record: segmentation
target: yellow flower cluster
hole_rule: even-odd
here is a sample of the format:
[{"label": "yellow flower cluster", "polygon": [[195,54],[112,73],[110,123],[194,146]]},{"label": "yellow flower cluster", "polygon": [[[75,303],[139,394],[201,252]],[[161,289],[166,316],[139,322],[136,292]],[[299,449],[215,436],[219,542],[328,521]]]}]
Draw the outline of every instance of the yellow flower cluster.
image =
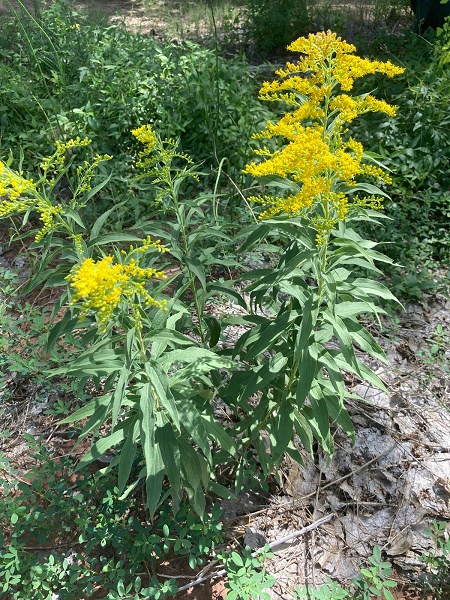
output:
[{"label": "yellow flower cluster", "polygon": [[141,143],[146,145],[147,151],[151,152],[156,147],[158,140],[156,133],[152,129],[151,125],[147,124],[135,129],[131,131],[132,135],[138,139]]},{"label": "yellow flower cluster", "polygon": [[373,61],[354,56],[355,47],[342,40],[333,33],[326,32],[295,40],[287,49],[303,54],[297,63],[287,63],[286,67],[276,72],[280,79],[272,82],[265,82],[260,91],[260,98],[269,101],[281,101],[293,108],[276,123],[268,122],[265,129],[254,137],[260,139],[282,138],[285,142],[284,148],[272,151],[266,147],[256,153],[262,157],[261,162],[247,164],[244,172],[256,177],[278,176],[291,181],[296,192],[283,197],[259,196],[250,198],[265,205],[261,218],[268,218],[283,211],[290,217],[313,209],[316,203],[321,203],[320,220],[315,219],[318,243],[322,241],[328,229],[339,220],[344,220],[347,212],[347,198],[341,191],[343,186],[350,188],[355,186],[359,176],[367,176],[389,184],[390,178],[381,168],[364,162],[364,151],[361,144],[347,135],[346,125],[363,113],[371,111],[383,112],[391,116],[395,115],[395,107],[368,94],[360,97],[353,97],[345,93],[351,90],[356,79],[368,74],[381,73],[390,77],[402,73],[403,69],[388,62]]},{"label": "yellow flower cluster", "polygon": [[[127,264],[115,263],[113,257],[108,255],[97,262],[90,258],[85,259],[82,264],[73,268],[67,278],[74,292],[72,300],[73,304],[81,301],[83,308],[81,316],[85,316],[90,312],[94,312],[97,316],[101,329],[105,330],[108,323],[112,316],[114,311],[122,300],[128,301],[133,307],[137,304],[133,301],[136,297],[143,301],[144,305],[161,308],[165,307],[166,302],[154,300],[145,287],[146,282],[152,278],[165,279],[164,272],[149,268],[140,267],[138,261],[134,259],[129,259]],[[158,242],[152,242],[148,237],[139,250],[153,248],[161,252],[168,250]]]},{"label": "yellow flower cluster", "polygon": [[[12,170],[0,161],[0,218],[3,218],[33,210],[39,213],[42,226],[35,239],[37,243],[42,240],[46,234],[55,229],[55,218],[64,211],[61,206],[55,206],[38,192],[35,185],[32,180],[28,180],[24,178],[18,173]],[[23,198],[23,195],[28,195],[32,197]]]},{"label": "yellow flower cluster", "polygon": [[65,142],[55,141],[56,150],[54,154],[48,157],[44,157],[40,165],[40,167],[45,175],[52,172],[56,172],[60,170],[64,167],[66,152],[81,147],[89,146],[93,141],[88,138],[81,138],[78,136]]},{"label": "yellow flower cluster", "polygon": [[[153,129],[151,125],[147,124],[135,129],[130,132],[144,145],[144,149],[138,155],[140,160],[137,163],[137,167],[143,171],[143,177],[153,176],[152,184],[163,183],[171,185],[171,175],[172,163],[175,158],[181,159],[189,165],[193,164],[192,159],[187,154],[177,151],[179,142],[171,138],[160,139]],[[185,167],[185,172],[198,181],[198,175],[194,172]],[[156,197],[157,202],[164,193],[163,192]]]},{"label": "yellow flower cluster", "polygon": [[37,242],[41,241],[47,234],[55,229],[55,217],[63,212],[63,208],[60,206],[55,206],[50,203],[43,200],[42,201],[38,201],[36,207],[40,214],[40,219],[42,223],[42,226],[40,230],[37,234],[35,240]]},{"label": "yellow flower cluster", "polygon": [[[19,200],[25,193],[35,190],[34,181],[25,179],[19,174],[9,169],[1,160],[0,163],[0,217],[10,216],[9,215],[28,210],[32,200],[25,199]],[[4,198],[9,199],[1,201]]]}]

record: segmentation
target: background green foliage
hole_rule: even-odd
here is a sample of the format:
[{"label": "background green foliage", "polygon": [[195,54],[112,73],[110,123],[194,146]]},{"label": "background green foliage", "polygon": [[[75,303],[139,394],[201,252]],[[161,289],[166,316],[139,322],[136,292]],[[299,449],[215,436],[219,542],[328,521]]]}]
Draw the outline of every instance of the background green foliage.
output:
[{"label": "background green foliage", "polygon": [[304,35],[310,31],[310,19],[306,0],[246,0],[248,12],[248,34],[259,50],[266,52],[283,49],[295,39]]},{"label": "background green foliage", "polygon": [[425,38],[405,31],[401,36],[381,35],[372,46],[372,51],[382,57],[399,60],[406,69],[404,74],[388,84],[380,78],[365,83],[360,91],[369,91],[377,86],[379,94],[391,99],[392,103],[398,105],[397,116],[391,120],[375,115],[367,115],[354,125],[354,130],[367,148],[380,154],[383,161],[390,168],[394,183],[389,192],[392,199],[386,203],[386,214],[393,220],[384,222],[383,229],[372,228],[369,233],[379,239],[389,243],[383,246],[384,251],[402,266],[386,271],[392,276],[396,291],[405,298],[420,298],[424,291],[438,288],[428,269],[447,265],[450,258],[450,235],[448,226],[450,221],[450,139],[448,135],[450,120],[448,108],[450,97],[450,73],[442,64],[448,32],[435,39],[429,32]]},{"label": "background green foliage", "polygon": [[58,0],[47,7],[42,7],[35,18],[23,10],[8,17],[1,17],[2,34],[0,46],[0,155],[5,159],[11,150],[19,145],[25,154],[24,169],[33,173],[40,158],[51,153],[55,139],[62,141],[77,135],[92,138],[91,153],[108,153],[115,157],[107,169],[113,173],[113,184],[103,193],[115,202],[128,198],[127,206],[123,210],[131,210],[135,188],[125,177],[133,167],[130,156],[136,152],[137,147],[130,130],[144,123],[154,123],[163,136],[180,138],[181,148],[208,171],[226,157],[225,169],[229,174],[238,175],[252,146],[251,136],[263,123],[269,114],[266,108],[247,100],[255,95],[258,85],[253,74],[241,58],[224,59],[211,50],[190,42],[161,45],[151,37],[129,32],[120,23],[110,26],[95,23],[85,14],[72,9],[65,0]]}]

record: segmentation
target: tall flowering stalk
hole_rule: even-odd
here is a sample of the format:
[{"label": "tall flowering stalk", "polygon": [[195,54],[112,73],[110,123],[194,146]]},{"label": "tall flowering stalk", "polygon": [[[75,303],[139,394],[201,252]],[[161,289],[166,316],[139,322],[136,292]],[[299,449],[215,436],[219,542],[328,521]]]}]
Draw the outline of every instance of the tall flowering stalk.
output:
[{"label": "tall flowering stalk", "polygon": [[[286,67],[277,71],[280,81],[265,82],[260,91],[260,99],[284,103],[291,110],[276,123],[269,122],[264,131],[257,135],[260,139],[275,140],[275,149],[262,148],[256,153],[265,158],[262,162],[248,164],[244,171],[256,177],[270,177],[279,176],[292,184],[282,196],[267,195],[250,198],[263,204],[262,220],[283,213],[289,216],[308,216],[317,233],[316,241],[319,246],[325,244],[329,234],[339,221],[344,221],[348,212],[349,194],[353,195],[351,203],[379,209],[381,198],[372,196],[362,199],[354,193],[360,181],[368,178],[375,182],[391,183],[389,175],[364,153],[363,145],[349,134],[348,126],[357,116],[370,111],[395,115],[395,107],[368,94],[356,98],[348,94],[353,88],[355,80],[369,74],[380,73],[392,77],[405,70],[388,62],[371,61],[354,55],[355,47],[329,32],[298,39],[288,47],[289,51],[302,53],[303,57],[296,63],[287,63]],[[280,149],[279,139],[286,144]]]},{"label": "tall flowering stalk", "polygon": [[277,71],[278,80],[263,83],[259,98],[288,107],[286,112],[276,123],[270,122],[257,137],[266,143],[256,153],[261,158],[246,165],[245,172],[261,181],[268,191],[250,199],[262,205],[261,224],[249,233],[240,250],[248,250],[274,235],[280,254],[278,266],[246,273],[251,311],[242,321],[251,327],[236,344],[233,355],[254,374],[250,376],[244,369],[235,373],[221,395],[239,409],[240,422],[234,427],[242,442],[241,460],[237,470],[238,486],[242,484],[248,450],[252,445],[256,450],[265,473],[280,461],[285,451],[301,462],[299,451],[292,441],[294,431],[305,448],[312,452],[314,438],[330,456],[333,452],[332,423],[353,436],[353,428],[345,406],[346,396],[356,397],[345,386],[345,372],[384,390],[383,381],[366,365],[364,354],[374,357],[380,364],[386,362],[383,351],[357,318],[362,314],[375,317],[384,312],[374,301],[378,297],[395,300],[388,289],[362,273],[380,273],[374,262],[389,260],[373,248],[377,245],[362,238],[352,226],[359,220],[378,220],[385,192],[378,186],[390,183],[390,177],[374,156],[369,156],[350,132],[352,120],[367,111],[380,111],[392,116],[396,108],[370,94],[351,96],[355,80],[367,74],[380,73],[391,77],[403,71],[389,62],[371,61],[355,56],[355,47],[328,31],[296,40],[287,49],[302,53],[299,61]]},{"label": "tall flowering stalk", "polygon": [[211,194],[204,193],[196,199],[188,199],[181,189],[187,179],[199,180],[199,173],[188,155],[178,150],[179,142],[170,138],[162,139],[150,124],[146,124],[132,131],[137,140],[143,144],[143,149],[138,156],[137,166],[141,172],[140,178],[150,179],[157,192],[154,201],[155,211],[165,223],[164,229],[160,229],[155,222],[146,224],[146,231],[154,235],[170,240],[170,253],[180,273],[176,278],[177,296],[189,303],[188,297],[192,297],[195,314],[191,322],[191,329],[199,338],[204,347],[217,345],[220,326],[216,319],[204,315],[205,302],[211,293],[207,279],[207,267],[230,266],[234,261],[219,258],[224,252],[224,247],[230,241],[223,228],[205,218],[208,210],[203,205],[216,202],[215,193]]},{"label": "tall flowering stalk", "polygon": [[68,236],[73,245],[78,259],[83,258],[87,248],[82,243],[82,231],[85,227],[79,213],[86,205],[91,196],[99,191],[100,186],[92,190],[92,181],[100,163],[112,159],[109,155],[95,155],[91,161],[86,161],[77,167],[77,181],[67,201],[63,201],[58,195],[58,185],[68,171],[69,166],[67,156],[76,150],[90,145],[91,141],[87,138],[82,139],[78,137],[64,143],[56,142],[56,148],[53,154],[43,159],[40,166],[42,176],[36,181],[27,179],[20,173],[12,169],[9,164],[0,161],[0,218],[5,218],[24,213],[26,222],[31,213],[37,213],[39,225],[35,233],[35,241],[38,245],[47,237],[51,238],[55,234],[63,234],[63,238]]},{"label": "tall flowering stalk", "polygon": [[[131,132],[144,145],[136,164],[154,185],[148,213],[161,216],[161,220],[149,220],[139,225],[148,235],[140,245],[130,245],[129,250],[103,255],[98,260],[88,257],[73,267],[66,279],[69,283],[72,307],[83,320],[81,326],[87,328],[84,338],[91,341],[78,360],[54,373],[68,373],[79,378],[82,386],[90,373],[98,382],[103,377],[101,397],[93,399],[64,421],[87,421],[81,437],[96,432],[108,422],[109,434],[95,441],[80,463],[84,465],[110,448],[120,447],[112,467],[118,465],[118,487],[126,496],[141,478],[145,480],[148,507],[152,515],[169,488],[175,512],[177,504],[186,493],[194,509],[201,515],[205,507],[204,489],[215,485],[212,481],[214,464],[211,446],[219,441],[227,456],[235,452],[233,441],[221,424],[216,422],[212,408],[205,400],[211,393],[207,385],[209,371],[231,366],[230,361],[206,347],[215,345],[216,327],[212,318],[203,318],[203,308],[207,296],[205,263],[200,260],[203,240],[225,235],[204,222],[201,204],[207,200],[186,201],[180,193],[180,186],[187,177],[199,178],[190,158],[177,150],[178,143],[170,138],[162,140],[150,125],[144,125]],[[145,261],[160,253],[168,253],[165,261],[178,266],[172,280],[166,280],[166,274]],[[168,282],[175,290],[169,299],[158,296]],[[132,467],[141,462],[137,479],[127,486]],[[60,331],[72,325],[69,314]],[[155,238],[168,239],[168,248]],[[94,337],[88,324],[97,326]],[[219,261],[208,256],[216,265]]]}]

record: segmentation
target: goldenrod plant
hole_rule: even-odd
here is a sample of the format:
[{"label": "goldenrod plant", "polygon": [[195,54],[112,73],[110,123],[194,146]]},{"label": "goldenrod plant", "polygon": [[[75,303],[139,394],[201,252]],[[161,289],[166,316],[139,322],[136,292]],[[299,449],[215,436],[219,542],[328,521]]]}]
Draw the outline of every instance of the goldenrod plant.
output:
[{"label": "goldenrod plant", "polygon": [[[57,196],[57,185],[66,169],[67,154],[87,142],[80,140],[58,145],[55,155],[42,162],[43,177],[36,185],[2,163],[0,217],[36,210],[40,221],[36,244],[42,248],[43,265],[32,283],[64,284],[66,291],[55,307],[54,316],[67,300],[68,310],[49,335],[48,346],[78,330],[81,351],[74,360],[51,373],[77,378],[81,391],[89,379],[99,390],[85,405],[61,422],[84,422],[81,440],[90,435],[91,447],[81,461],[80,467],[111,451],[110,470],[117,467],[119,492],[123,499],[144,479],[149,513],[153,515],[164,498],[171,496],[174,512],[185,494],[197,514],[205,511],[205,492],[230,493],[215,480],[217,465],[235,462],[236,489],[240,489],[256,456],[265,476],[280,462],[285,452],[301,462],[293,433],[311,453],[315,439],[327,454],[333,455],[333,424],[354,435],[344,401],[353,395],[345,386],[346,372],[383,390],[382,380],[365,364],[364,355],[386,363],[382,349],[359,321],[360,315],[375,319],[384,311],[375,304],[377,298],[396,301],[387,288],[373,278],[380,274],[375,261],[390,261],[351,227],[360,220],[378,221],[389,175],[375,156],[367,154],[348,129],[360,113],[376,110],[395,115],[395,108],[369,94],[358,97],[350,94],[355,79],[376,71],[392,77],[402,71],[392,64],[357,58],[354,47],[329,32],[298,39],[288,49],[303,54],[299,61],[278,71],[279,80],[262,85],[261,98],[289,107],[278,123],[269,123],[259,137],[268,141],[245,171],[250,177],[260,178],[269,190],[251,198],[261,206],[261,222],[246,232],[240,251],[259,248],[269,240],[279,253],[279,265],[244,273],[250,305],[228,284],[214,282],[213,267],[230,264],[216,254],[229,239],[217,218],[217,194],[207,194],[196,200],[187,200],[181,189],[187,179],[201,176],[173,139],[160,139],[154,127],[145,124],[132,132],[144,146],[136,164],[155,187],[156,216],[134,227],[143,234],[102,232],[117,206],[100,216],[90,229],[79,214],[106,181],[90,189],[93,173],[105,156],[83,164],[76,172],[78,183],[66,200]],[[247,316],[213,317],[204,313],[205,301],[219,291],[247,309]],[[243,324],[245,332],[232,348],[218,349],[217,342],[225,327]],[[177,264],[181,273],[166,279],[167,264]],[[224,402],[225,423],[218,417]],[[175,285],[167,294],[163,293],[169,282]]]},{"label": "goldenrod plant", "polygon": [[[2,163],[1,180],[3,201],[0,206],[0,215],[7,218],[25,212],[25,223],[33,211],[38,213],[38,225],[34,244],[42,253],[41,267],[28,288],[40,284],[63,285],[65,290],[54,307],[53,319],[65,304],[67,309],[63,317],[56,321],[49,335],[47,349],[52,349],[58,339],[73,344],[73,335],[77,336],[78,354],[67,364],[51,371],[52,375],[67,375],[78,380],[80,395],[88,380],[92,380],[99,391],[92,399],[64,421],[71,422],[86,422],[79,440],[91,436],[92,446],[80,463],[80,469],[113,448],[122,446],[110,468],[117,466],[119,490],[126,495],[144,478],[146,485],[149,512],[153,515],[162,498],[162,486],[171,496],[174,511],[185,492],[198,514],[204,514],[205,500],[202,489],[208,487],[213,467],[210,438],[219,439],[226,452],[234,453],[233,441],[222,426],[215,421],[212,407],[205,404],[203,379],[212,368],[231,367],[231,362],[206,348],[199,348],[196,340],[177,331],[177,324],[188,310],[174,298],[166,299],[160,293],[167,283],[164,271],[156,265],[168,248],[153,237],[118,232],[100,233],[117,206],[101,215],[89,229],[79,215],[86,204],[107,180],[90,189],[90,177],[99,164],[99,157],[75,170],[78,182],[67,202],[56,195],[57,183],[67,171],[68,151],[89,144],[88,140],[76,139],[57,146],[56,153],[42,162],[42,177],[36,184]],[[126,487],[133,466],[138,468],[134,481]],[[107,436],[99,437],[98,432],[106,423],[109,427]]]},{"label": "goldenrod plant", "polygon": [[251,326],[235,345],[232,358],[247,366],[234,374],[221,395],[235,407],[240,419],[234,430],[242,443],[241,462],[238,468],[238,487],[242,483],[248,449],[256,447],[260,464],[268,473],[287,451],[299,461],[300,456],[292,441],[294,430],[304,446],[312,453],[314,438],[326,453],[333,454],[332,423],[353,436],[353,427],[345,406],[345,399],[353,394],[345,386],[345,373],[385,390],[383,383],[360,356],[364,354],[386,364],[382,349],[358,319],[376,319],[383,310],[374,303],[377,298],[396,300],[389,290],[375,279],[380,272],[374,263],[389,260],[375,249],[376,244],[361,237],[352,227],[359,220],[379,221],[385,192],[379,185],[390,181],[389,175],[374,155],[368,155],[350,131],[352,121],[366,111],[380,111],[394,116],[395,108],[369,94],[357,97],[350,94],[355,80],[367,74],[380,73],[393,77],[403,70],[389,62],[371,61],[355,56],[355,47],[328,31],[298,39],[288,47],[289,51],[302,53],[299,61],[277,71],[278,79],[262,84],[260,98],[288,108],[277,123],[269,122],[259,138],[267,141],[257,153],[260,158],[246,166],[245,172],[261,181],[266,190],[250,199],[262,205],[260,226],[246,232],[240,251],[247,251],[272,238],[278,244],[280,256],[278,266],[245,273],[251,300],[251,314],[239,321]]}]

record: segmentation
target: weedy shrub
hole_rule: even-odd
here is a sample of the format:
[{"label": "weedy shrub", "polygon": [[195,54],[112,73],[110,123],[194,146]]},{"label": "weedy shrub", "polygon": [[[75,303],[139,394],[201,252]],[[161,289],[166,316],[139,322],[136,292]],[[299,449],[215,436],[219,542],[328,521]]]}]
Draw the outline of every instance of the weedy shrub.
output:
[{"label": "weedy shrub", "polygon": [[[25,212],[24,224],[32,212],[39,214],[39,224],[32,247],[41,248],[40,267],[28,285],[26,291],[40,284],[70,286],[55,305],[53,319],[68,298],[71,307],[52,329],[46,346],[49,351],[60,337],[70,344],[75,335],[82,352],[65,366],[52,371],[56,375],[69,374],[78,380],[80,394],[90,378],[102,393],[70,416],[71,421],[88,419],[81,438],[97,433],[106,420],[113,419],[110,435],[96,441],[79,465],[84,466],[117,444],[125,443],[118,468],[119,493],[129,494],[144,476],[146,481],[148,504],[152,516],[162,500],[162,485],[167,474],[171,486],[164,496],[171,495],[174,510],[187,490],[194,509],[203,515],[206,501],[201,490],[209,485],[213,462],[209,439],[218,440],[226,454],[235,454],[234,442],[214,416],[212,406],[206,402],[214,386],[208,378],[210,370],[232,366],[231,361],[208,348],[212,333],[206,338],[202,316],[205,293],[205,272],[198,255],[202,239],[228,237],[216,228],[196,228],[195,216],[201,211],[201,204],[179,203],[178,196],[182,180],[196,173],[191,168],[171,172],[171,161],[187,159],[170,140],[163,144],[148,126],[134,132],[147,145],[140,158],[148,176],[152,167],[163,188],[157,197],[176,218],[170,229],[173,255],[182,266],[181,288],[172,298],[161,298],[161,291],[166,285],[164,273],[156,265],[159,257],[169,250],[159,241],[126,233],[101,233],[102,227],[120,205],[101,215],[90,229],[82,219],[83,208],[108,180],[103,181],[91,189],[95,168],[110,156],[96,156],[94,162],[78,166],[70,198],[66,201],[55,196],[54,189],[67,172],[73,151],[88,144],[87,140],[77,139],[57,146],[56,152],[41,163],[42,175],[36,183],[25,178],[0,162],[0,195],[5,198],[0,207],[2,218]],[[188,287],[193,295],[197,319],[179,299]],[[134,482],[125,490],[130,473],[141,455],[142,446],[144,462]],[[131,243],[109,254],[104,251],[105,245]],[[198,331],[203,342],[199,348],[196,336],[189,337],[179,330]],[[154,144],[157,154],[155,161],[150,157]],[[197,291],[197,280],[203,288]],[[199,447],[194,449],[192,439]]]},{"label": "weedy shrub", "polygon": [[[144,479],[148,509],[152,516],[169,495],[175,512],[186,495],[197,514],[204,514],[206,490],[226,496],[231,492],[218,481],[219,466],[231,467],[236,489],[243,488],[250,450],[254,450],[265,476],[280,462],[285,451],[302,461],[293,441],[294,431],[310,453],[315,439],[328,455],[333,453],[332,425],[353,436],[353,427],[345,407],[344,373],[348,372],[384,390],[383,383],[355,353],[355,345],[380,362],[387,362],[380,347],[358,320],[360,314],[377,316],[384,311],[374,303],[377,298],[396,300],[381,283],[354,274],[355,265],[378,275],[375,261],[390,261],[352,228],[360,220],[378,221],[383,193],[376,184],[390,179],[375,158],[347,133],[347,125],[362,113],[376,110],[395,115],[395,108],[371,95],[351,96],[354,80],[368,73],[399,74],[402,70],[388,62],[371,61],[354,56],[355,48],[330,32],[299,39],[289,47],[305,56],[277,72],[281,80],[263,84],[261,98],[288,105],[287,113],[276,123],[269,122],[259,137],[268,141],[258,152],[262,159],[245,167],[247,176],[262,178],[272,193],[252,197],[262,206],[261,222],[239,236],[246,238],[239,251],[257,248],[274,238],[280,255],[278,266],[244,273],[250,305],[230,285],[216,283],[213,277],[214,251],[227,236],[216,224],[206,226],[202,200],[185,200],[181,191],[186,179],[199,176],[173,140],[161,140],[150,125],[132,132],[144,146],[137,165],[150,177],[168,222],[142,223],[143,234],[100,234],[114,209],[104,213],[89,230],[79,213],[105,182],[89,190],[94,169],[109,156],[101,156],[75,169],[78,177],[71,201],[56,201],[52,190],[66,169],[65,152],[88,143],[81,139],[58,146],[56,154],[42,162],[43,177],[35,184],[2,163],[0,177],[3,197],[0,216],[37,211],[41,223],[35,241],[43,249],[42,269],[32,283],[64,284],[67,289],[54,311],[69,299],[68,311],[49,334],[49,347],[57,338],[78,331],[82,352],[67,365],[51,372],[76,377],[81,388],[91,380],[99,394],[62,422],[86,420],[80,439],[90,438],[92,446],[80,462],[80,469],[107,452],[115,452],[109,469],[117,468],[120,499],[124,499]],[[248,311],[246,316],[213,319],[204,313],[205,300],[216,293],[225,294]],[[244,332],[232,348],[217,349],[217,340],[228,325],[245,325]],[[175,288],[165,295],[164,266],[171,263],[170,254],[181,272],[173,277]],[[225,402],[227,419],[220,419]]]},{"label": "weedy shrub", "polygon": [[[260,92],[261,99],[287,104],[288,112],[276,123],[270,122],[259,137],[268,143],[258,151],[262,162],[249,164],[245,171],[266,183],[267,192],[251,199],[263,206],[260,225],[247,233],[241,251],[257,246],[273,236],[281,248],[278,266],[246,273],[252,314],[235,322],[253,325],[237,342],[231,354],[248,368],[234,373],[229,383],[219,394],[235,408],[241,419],[233,428],[241,437],[245,457],[247,448],[254,446],[265,473],[280,461],[285,451],[299,461],[300,457],[292,442],[293,428],[305,447],[312,453],[314,438],[328,454],[333,454],[332,422],[352,436],[353,430],[345,405],[346,391],[343,374],[346,370],[382,389],[384,383],[355,355],[354,343],[382,363],[386,360],[379,346],[357,319],[363,313],[377,318],[381,310],[373,301],[378,297],[394,300],[392,295],[381,283],[354,275],[354,267],[362,267],[375,274],[379,273],[374,261],[390,261],[375,249],[376,244],[361,237],[352,226],[362,220],[378,221],[381,215],[377,211],[385,194],[375,184],[389,179],[373,155],[365,153],[361,144],[347,134],[347,127],[359,114],[371,111],[395,114],[394,108],[368,94],[356,98],[350,95],[354,80],[368,73],[380,72],[392,76],[403,72],[392,64],[362,59],[353,55],[355,48],[330,32],[296,40],[288,49],[306,55],[296,63],[289,63],[277,72],[280,80],[264,84]],[[238,483],[242,483],[241,462],[237,469]],[[364,182],[367,177],[375,183]]]},{"label": "weedy shrub", "polygon": [[310,31],[310,21],[308,13],[307,2],[303,0],[245,0],[248,12],[248,19],[246,26],[251,39],[262,52],[270,52],[285,49],[288,43],[293,39]]}]

